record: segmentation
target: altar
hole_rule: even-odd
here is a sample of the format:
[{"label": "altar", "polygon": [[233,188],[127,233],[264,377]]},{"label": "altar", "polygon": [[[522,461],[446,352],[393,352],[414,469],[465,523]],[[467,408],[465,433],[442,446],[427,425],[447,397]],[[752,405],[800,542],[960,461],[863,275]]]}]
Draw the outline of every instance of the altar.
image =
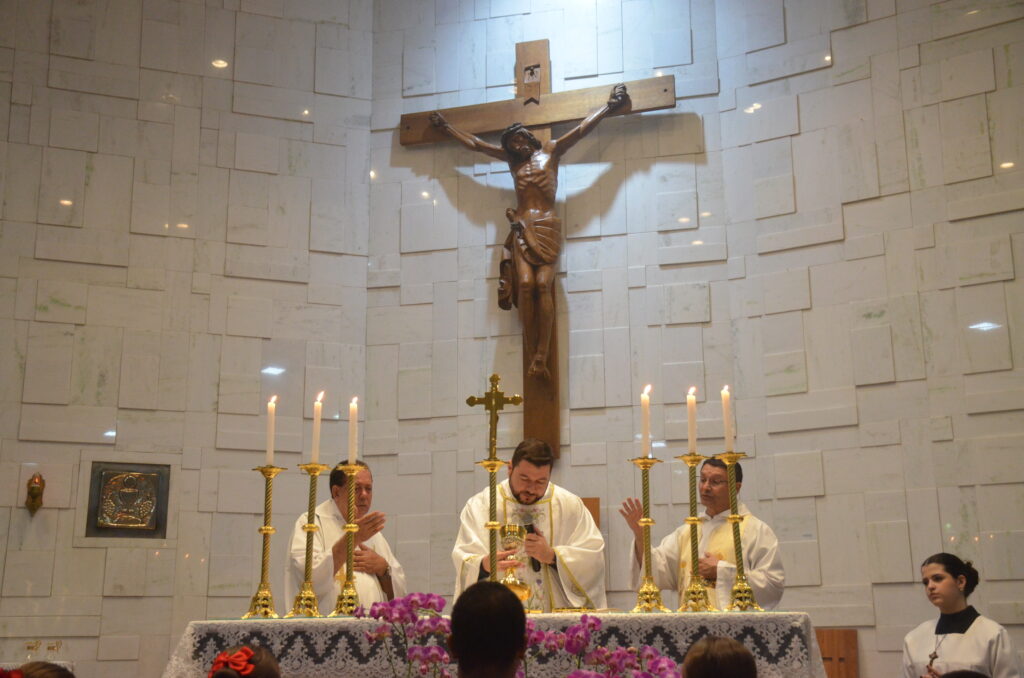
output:
[{"label": "altar", "polygon": [[[380,624],[377,620],[348,618],[328,619],[253,620],[195,621],[189,624],[163,673],[163,678],[204,678],[214,657],[221,651],[234,645],[253,644],[268,647],[279,660],[282,675],[288,678],[338,678],[352,676],[363,678],[386,678],[392,675],[391,660],[404,668],[404,657],[395,652],[390,658],[383,641],[369,641],[366,634]],[[798,612],[765,612],[761,613],[599,614],[603,627],[595,634],[594,645],[611,648],[649,645],[679,663],[692,643],[707,635],[727,636],[742,642],[756,658],[759,678],[827,678],[809,615]],[[540,678],[561,678],[572,670],[562,660],[541,652],[530,664],[530,675]],[[530,617],[540,630],[562,630],[579,622],[580,614],[544,614]]]}]

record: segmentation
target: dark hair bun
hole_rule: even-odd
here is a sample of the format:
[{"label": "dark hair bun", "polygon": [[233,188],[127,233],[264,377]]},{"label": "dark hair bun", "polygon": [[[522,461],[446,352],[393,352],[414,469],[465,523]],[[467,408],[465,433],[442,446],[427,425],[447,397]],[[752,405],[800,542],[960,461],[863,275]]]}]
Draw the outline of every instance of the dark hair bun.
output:
[{"label": "dark hair bun", "polygon": [[968,560],[964,564],[964,575],[966,579],[965,591],[965,596],[969,596],[975,589],[979,583],[980,577],[978,570],[974,567],[972,562]]}]

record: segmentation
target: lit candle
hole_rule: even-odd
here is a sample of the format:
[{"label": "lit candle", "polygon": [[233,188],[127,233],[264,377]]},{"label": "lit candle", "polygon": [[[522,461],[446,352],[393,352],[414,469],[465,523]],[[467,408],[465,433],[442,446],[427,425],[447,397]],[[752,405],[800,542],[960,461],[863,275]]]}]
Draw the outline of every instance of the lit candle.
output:
[{"label": "lit candle", "polygon": [[357,458],[358,434],[358,397],[353,397],[350,403],[349,410],[349,429],[348,452],[348,464],[353,465]]},{"label": "lit candle", "polygon": [[728,384],[722,388],[721,394],[723,415],[725,446],[725,452],[733,452],[733,434],[730,401],[730,394],[728,388]]},{"label": "lit candle", "polygon": [[275,417],[277,396],[275,395],[268,401],[267,408],[267,431],[266,454],[266,466],[272,466],[274,458]]},{"label": "lit candle", "polygon": [[697,448],[696,419],[696,401],[695,397],[696,387],[691,387],[688,392],[687,399],[688,433],[688,452],[695,455]]},{"label": "lit candle", "polygon": [[649,383],[641,394],[642,426],[642,447],[641,454],[645,453],[649,458],[652,454],[651,447],[650,416],[650,398],[649,394],[652,388]]},{"label": "lit candle", "polygon": [[320,391],[314,404],[314,415],[312,441],[311,463],[315,464],[319,463],[319,452],[322,410],[322,400],[324,396],[324,391]]}]

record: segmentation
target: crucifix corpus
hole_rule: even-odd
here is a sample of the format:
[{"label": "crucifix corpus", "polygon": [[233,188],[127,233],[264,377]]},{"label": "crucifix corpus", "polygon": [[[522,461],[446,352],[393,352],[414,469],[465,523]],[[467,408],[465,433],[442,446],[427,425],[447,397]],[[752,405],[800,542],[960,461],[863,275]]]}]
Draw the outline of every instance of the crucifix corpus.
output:
[{"label": "crucifix corpus", "polygon": [[[504,211],[511,227],[504,244],[499,273],[498,304],[503,309],[518,308],[523,331],[524,407],[524,435],[547,441],[557,456],[560,446],[557,342],[554,282],[563,235],[555,203],[558,167],[561,156],[606,117],[675,107],[674,75],[626,82],[613,87],[601,86],[552,94],[548,40],[516,43],[516,99],[401,116],[400,141],[402,145],[426,144],[452,138],[466,147],[507,163],[514,180],[517,206]],[[551,125],[578,120],[582,121],[557,139],[551,139]],[[502,131],[500,146],[483,140],[475,134]]]}]

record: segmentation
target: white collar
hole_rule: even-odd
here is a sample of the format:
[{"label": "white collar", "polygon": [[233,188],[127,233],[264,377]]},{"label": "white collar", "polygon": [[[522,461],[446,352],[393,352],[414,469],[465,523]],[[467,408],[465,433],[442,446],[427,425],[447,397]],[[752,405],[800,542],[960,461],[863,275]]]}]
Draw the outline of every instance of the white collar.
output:
[{"label": "white collar", "polygon": [[[703,512],[701,513],[700,518],[705,521],[723,520],[727,519],[731,512],[728,508],[713,516],[709,516],[705,507]],[[738,501],[737,505],[738,515],[746,515],[750,513],[749,510],[743,502]]]}]

